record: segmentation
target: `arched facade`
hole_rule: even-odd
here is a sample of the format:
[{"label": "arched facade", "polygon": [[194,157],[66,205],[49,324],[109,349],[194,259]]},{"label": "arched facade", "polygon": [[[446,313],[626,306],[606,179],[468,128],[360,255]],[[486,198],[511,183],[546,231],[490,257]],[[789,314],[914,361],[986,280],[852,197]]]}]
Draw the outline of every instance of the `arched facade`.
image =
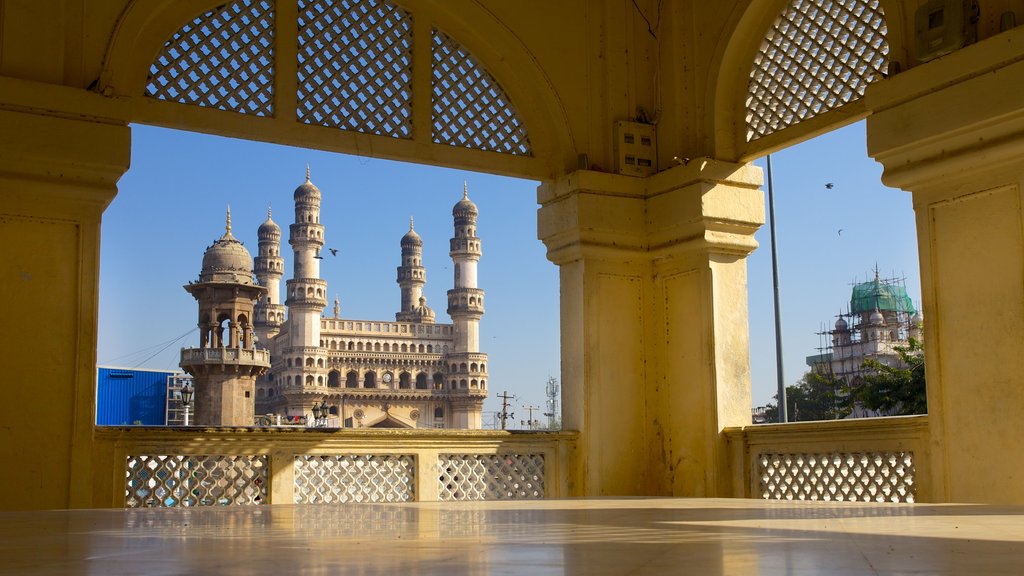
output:
[{"label": "arched facade", "polygon": [[[1021,388],[1024,326],[1021,303],[1002,295],[1020,293],[1024,263],[1020,116],[1024,30],[1000,30],[1000,3],[984,0],[976,40],[944,57],[923,63],[908,54],[917,2],[883,1],[891,55],[903,69],[869,85],[861,99],[755,140],[747,140],[745,90],[759,42],[788,2],[551,2],[542,20],[530,6],[488,0],[408,2],[420,57],[429,53],[434,28],[465,46],[509,94],[529,135],[533,156],[502,154],[433,142],[430,97],[421,98],[411,140],[296,124],[298,93],[275,91],[272,116],[256,116],[145,97],[148,74],[166,41],[190,21],[223,3],[211,0],[120,1],[66,9],[55,4],[5,12],[0,124],[5,128],[0,238],[6,249],[0,283],[10,289],[3,348],[21,361],[6,367],[11,382],[41,382],[53,417],[41,422],[14,402],[3,403],[9,459],[32,474],[7,475],[0,483],[3,507],[61,508],[109,505],[113,442],[93,430],[100,221],[130,163],[130,123],[145,123],[229,136],[540,179],[538,233],[560,270],[563,424],[582,438],[568,465],[576,495],[731,495],[744,463],[728,449],[750,422],[745,256],[757,247],[752,235],[764,221],[760,171],[747,160],[866,115],[869,153],[884,166],[883,182],[912,192],[916,211],[927,339],[930,411],[923,427],[934,455],[922,469],[935,500],[1024,502],[1024,465],[1006,456],[1019,432],[1024,399],[1002,392]],[[645,119],[656,131],[652,176],[618,174],[615,123]],[[298,4],[276,2],[275,86],[293,85],[298,77]],[[429,68],[419,68],[412,90],[429,96]],[[1003,470],[997,477],[976,470]]]}]

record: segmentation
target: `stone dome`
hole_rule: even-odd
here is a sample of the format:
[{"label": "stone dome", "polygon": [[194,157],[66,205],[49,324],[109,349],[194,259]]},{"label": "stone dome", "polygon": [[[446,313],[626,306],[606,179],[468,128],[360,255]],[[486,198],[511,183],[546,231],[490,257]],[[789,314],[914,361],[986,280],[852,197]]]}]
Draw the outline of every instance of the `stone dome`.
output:
[{"label": "stone dome", "polygon": [[307,166],[306,176],[306,180],[299,186],[295,189],[293,198],[296,203],[319,203],[321,199],[321,192],[310,180],[309,170]]},{"label": "stone dome", "polygon": [[468,190],[465,182],[464,185],[464,194],[462,199],[453,206],[453,216],[458,217],[476,217],[478,214],[477,206],[472,201],[468,199]]},{"label": "stone dome", "polygon": [[835,322],[835,331],[844,331],[848,330],[848,323],[841,317]]},{"label": "stone dome", "polygon": [[409,232],[404,235],[401,240],[401,246],[422,246],[422,240],[420,236],[414,230],[410,229]]},{"label": "stone dome", "polygon": [[869,323],[872,325],[880,325],[884,324],[884,317],[881,312],[876,308],[869,317]]},{"label": "stone dome", "polygon": [[253,275],[253,260],[251,255],[241,242],[232,236],[229,230],[204,252],[202,270],[200,277],[200,282],[216,282],[246,284],[254,284]]},{"label": "stone dome", "polygon": [[415,231],[413,225],[413,219],[410,215],[409,230],[402,238],[400,243],[402,247],[413,246],[422,246],[422,239]]},{"label": "stone dome", "polygon": [[273,239],[280,238],[281,234],[281,229],[278,224],[272,220],[269,209],[268,210],[268,216],[266,221],[259,226],[258,231],[258,237],[261,239]]}]

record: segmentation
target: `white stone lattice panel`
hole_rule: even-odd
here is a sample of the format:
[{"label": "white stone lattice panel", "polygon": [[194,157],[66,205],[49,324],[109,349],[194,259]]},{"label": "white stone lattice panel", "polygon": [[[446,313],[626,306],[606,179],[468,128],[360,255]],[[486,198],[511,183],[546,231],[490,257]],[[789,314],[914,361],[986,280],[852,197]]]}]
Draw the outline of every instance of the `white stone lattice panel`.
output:
[{"label": "white stone lattice panel", "polygon": [[544,495],[544,456],[540,454],[525,454],[469,455],[441,454],[438,461],[440,500],[492,500],[515,499],[542,499]]},{"label": "white stone lattice panel", "polygon": [[375,0],[299,0],[297,118],[305,123],[399,138],[411,138],[412,94],[412,17],[391,2]]},{"label": "white stone lattice panel", "polygon": [[268,456],[184,455],[132,455],[127,457],[126,476],[125,505],[130,508],[145,507],[181,507],[260,504],[266,502],[268,481]]},{"label": "white stone lattice panel", "polygon": [[465,48],[441,31],[434,29],[432,41],[433,142],[482,150],[529,156],[532,152],[526,130],[508,96],[494,78]]},{"label": "white stone lattice panel", "polygon": [[915,488],[915,468],[913,452],[877,452],[835,453],[795,453],[791,454],[769,453],[759,455],[760,498],[776,500],[810,500],[876,502],[914,502]]},{"label": "white stone lattice panel", "polygon": [[151,66],[145,95],[163,100],[259,116],[273,116],[274,50],[274,10],[272,0],[238,0],[227,3],[196,18],[181,28],[167,41],[163,50]]},{"label": "white stone lattice panel", "polygon": [[878,0],[793,0],[776,20],[766,36],[755,58],[750,74],[746,105],[747,141],[751,141],[861,98],[869,84],[884,77],[888,70],[889,49],[885,17]]},{"label": "white stone lattice panel", "polygon": [[396,502],[413,501],[415,497],[415,455],[302,455],[294,457],[295,503],[384,502]]}]

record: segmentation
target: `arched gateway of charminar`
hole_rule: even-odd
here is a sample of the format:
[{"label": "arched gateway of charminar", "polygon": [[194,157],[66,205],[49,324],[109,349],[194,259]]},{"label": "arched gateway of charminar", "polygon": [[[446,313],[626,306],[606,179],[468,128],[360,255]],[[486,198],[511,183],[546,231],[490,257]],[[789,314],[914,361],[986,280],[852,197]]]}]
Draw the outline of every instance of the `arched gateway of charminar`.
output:
[{"label": "arched gateway of charminar", "polygon": [[[337,297],[330,316],[323,315],[327,304],[327,282],[319,277],[320,252],[324,245],[325,228],[320,222],[321,191],[310,181],[307,169],[306,180],[294,191],[295,221],[289,228],[289,242],[293,251],[293,275],[280,290],[285,265],[280,254],[281,228],[269,217],[258,229],[258,253],[253,270],[251,255],[232,238],[231,250],[246,252],[234,272],[255,277],[262,291],[253,291],[255,348],[270,351],[271,369],[251,371],[249,387],[224,388],[197,378],[197,399],[220,391],[241,396],[244,388],[254,397],[254,412],[234,421],[196,422],[201,424],[250,425],[265,415],[279,415],[292,418],[312,415],[314,406],[327,406],[329,427],[426,428],[480,428],[482,404],[487,395],[487,355],[479,351],[479,322],[484,312],[484,291],[477,287],[477,264],[481,255],[481,240],[476,234],[477,206],[469,199],[464,185],[463,197],[453,208],[454,236],[450,241],[450,254],[454,263],[454,288],[448,291],[448,309],[452,324],[439,324],[421,292],[427,277],[422,262],[422,240],[412,227],[401,239],[401,264],[397,270],[397,281],[401,288],[401,308],[394,321],[341,318]],[[204,273],[212,252],[224,251],[222,237],[204,254]],[[204,349],[215,345],[212,339],[202,345]],[[217,341],[221,347],[235,342]]]}]

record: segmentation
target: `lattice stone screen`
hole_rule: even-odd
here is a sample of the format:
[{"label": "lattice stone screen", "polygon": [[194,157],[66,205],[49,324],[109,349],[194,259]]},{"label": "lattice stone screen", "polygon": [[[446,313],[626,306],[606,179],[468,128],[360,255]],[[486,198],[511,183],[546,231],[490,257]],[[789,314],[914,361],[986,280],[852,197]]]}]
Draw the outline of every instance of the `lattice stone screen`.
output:
[{"label": "lattice stone screen", "polygon": [[268,456],[241,456],[207,455],[190,456],[174,455],[132,455],[127,457],[126,470],[125,505],[130,508],[145,507],[181,507],[260,504],[266,502],[268,481]]},{"label": "lattice stone screen", "polygon": [[760,478],[760,495],[762,499],[879,502],[914,502],[915,486],[915,469],[913,452],[877,452],[835,453],[796,453],[788,454],[772,453],[760,454],[758,461],[758,474]]},{"label": "lattice stone screen", "polygon": [[887,73],[889,49],[885,16],[878,0],[793,0],[777,19],[766,36],[755,58],[750,74],[746,103],[747,141],[751,141],[861,98],[868,84],[880,79]]},{"label": "lattice stone screen", "polygon": [[544,456],[540,454],[505,454],[489,455],[441,454],[438,461],[439,483],[439,500],[492,500],[515,499],[542,499],[544,495]]},{"label": "lattice stone screen", "polygon": [[393,3],[376,0],[299,0],[298,35],[298,119],[306,123],[399,138],[411,138],[412,94],[412,17]]},{"label": "lattice stone screen", "polygon": [[434,29],[432,40],[433,142],[437,143],[519,155],[531,155],[531,147],[526,131],[506,93],[490,74],[465,48],[441,31]]},{"label": "lattice stone screen", "polygon": [[196,18],[181,28],[167,41],[163,50],[151,66],[145,95],[158,99],[259,116],[273,116],[274,46],[274,10],[272,0],[238,0],[227,3]]},{"label": "lattice stone screen", "polygon": [[294,458],[295,503],[382,502],[400,502],[415,500],[415,455],[301,455]]}]

